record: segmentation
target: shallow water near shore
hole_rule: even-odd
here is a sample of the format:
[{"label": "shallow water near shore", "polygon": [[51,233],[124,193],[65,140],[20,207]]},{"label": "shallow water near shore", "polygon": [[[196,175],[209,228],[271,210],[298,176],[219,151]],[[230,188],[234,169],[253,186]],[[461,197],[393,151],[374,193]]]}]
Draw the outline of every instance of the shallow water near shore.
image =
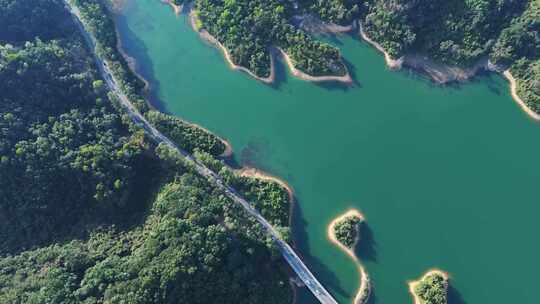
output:
[{"label": "shallow water near shore", "polygon": [[[201,41],[191,29],[185,16],[175,16],[171,8],[157,0],[129,0],[117,18],[122,41],[127,53],[138,61],[140,73],[151,82],[153,102],[160,109],[201,125],[232,142],[237,162],[253,165],[287,181],[294,189],[298,200],[293,219],[294,236],[298,249],[308,265],[340,303],[350,303],[357,292],[359,276],[352,260],[326,239],[326,228],[333,218],[352,207],[359,209],[366,217],[369,230],[364,232],[357,252],[370,275],[374,287],[372,303],[413,303],[405,281],[419,279],[427,269],[437,268],[447,271],[455,288],[449,303],[483,304],[536,303],[536,274],[540,269],[540,245],[537,234],[540,229],[538,195],[540,173],[534,161],[540,153],[540,124],[531,121],[511,99],[506,81],[498,75],[483,76],[466,85],[441,87],[408,71],[393,72],[387,69],[382,56],[364,42],[348,36],[332,40],[343,52],[356,83],[349,88],[334,84],[322,86],[291,78],[283,63],[278,64],[278,83],[273,87],[262,84],[241,73],[230,70],[219,51]],[[299,290],[299,304],[317,303],[306,290]]]}]

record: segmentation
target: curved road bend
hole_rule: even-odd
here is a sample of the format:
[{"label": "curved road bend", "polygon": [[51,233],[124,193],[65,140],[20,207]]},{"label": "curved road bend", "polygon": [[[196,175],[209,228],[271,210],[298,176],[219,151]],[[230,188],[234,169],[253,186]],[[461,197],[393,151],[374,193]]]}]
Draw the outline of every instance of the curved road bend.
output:
[{"label": "curved road bend", "polygon": [[218,175],[199,162],[152,126],[139,112],[131,103],[127,97],[120,89],[107,63],[100,58],[95,51],[95,38],[86,30],[78,9],[75,5],[71,5],[68,0],[64,0],[67,9],[68,9],[92,51],[99,70],[111,91],[117,96],[121,104],[126,110],[131,119],[147,133],[152,139],[158,143],[163,143],[179,152],[186,161],[194,165],[194,167],[199,174],[214,182],[233,201],[241,205],[247,213],[256,219],[277,244],[283,256],[288,263],[299,277],[322,304],[338,304],[335,300],[310,271],[293,249],[283,240],[279,232],[255,209],[234,189],[226,185]]}]

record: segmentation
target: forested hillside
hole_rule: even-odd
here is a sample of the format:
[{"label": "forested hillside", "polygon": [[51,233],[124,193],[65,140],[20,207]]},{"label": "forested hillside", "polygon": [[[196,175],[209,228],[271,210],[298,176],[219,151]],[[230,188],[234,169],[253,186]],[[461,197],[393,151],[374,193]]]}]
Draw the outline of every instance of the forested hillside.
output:
[{"label": "forested hillside", "polygon": [[[238,0],[232,1],[210,0],[195,0],[197,17],[200,21],[200,26],[205,29],[226,47],[236,65],[246,67],[259,77],[268,77],[270,73],[270,53],[272,47],[280,48],[290,56],[296,68],[312,76],[342,76],[347,73],[338,49],[326,43],[320,42],[292,25],[290,20],[295,13],[292,1],[264,0]],[[177,4],[189,3],[191,1],[175,0]]]},{"label": "forested hillside", "polygon": [[299,0],[298,2],[303,13],[312,14],[318,16],[324,21],[341,25],[349,25],[359,17],[364,10],[367,1],[351,0]]},{"label": "forested hillside", "polygon": [[441,1],[399,0],[374,0],[370,5],[362,22],[371,38],[377,41],[395,58],[411,53],[425,54],[437,61],[457,66],[469,66],[486,57],[503,69],[509,68],[518,80],[518,93],[531,109],[539,113],[540,108],[540,0],[463,0]]},{"label": "forested hillside", "polygon": [[[518,81],[518,93],[531,109],[540,113],[540,0],[366,0],[326,0],[272,1],[246,0],[225,1],[219,0],[194,0],[201,27],[206,29],[228,49],[235,64],[248,68],[258,76],[265,77],[270,75],[270,51],[272,46],[281,48],[288,54],[299,69],[314,76],[329,75],[342,75],[346,72],[338,49],[321,42],[294,26],[294,16],[313,15],[326,22],[341,25],[350,25],[357,21],[362,25],[369,37],[378,43],[395,59],[408,54],[425,55],[437,63],[469,68],[482,60],[488,59],[502,69],[509,68]],[[191,3],[185,0],[173,0],[177,4]]]},{"label": "forested hillside", "polygon": [[[0,126],[0,303],[290,303],[292,297],[287,275],[280,256],[259,225],[245,216],[243,210],[183,162],[176,153],[163,146],[156,146],[122,112],[100,78],[90,52],[60,0],[1,0],[0,23],[22,33],[0,31]],[[234,183],[287,234],[289,200],[285,190],[275,184],[236,177],[224,167],[221,174],[230,174],[229,182]],[[211,156],[223,153],[223,144],[211,134],[163,114],[147,112],[147,116],[185,148],[218,165],[224,166]],[[116,42],[103,35],[97,47],[116,67],[131,95],[142,101],[143,87],[117,53]],[[103,5],[97,0],[78,0],[87,20],[93,19],[95,30],[106,28],[114,34],[114,25]],[[138,106],[146,111],[144,104]]]},{"label": "forested hillside", "polygon": [[300,1],[307,10],[328,22],[346,24],[357,18],[362,25],[370,38],[377,42],[395,59],[408,54],[420,54],[425,55],[437,62],[465,67],[473,65],[482,59],[489,59],[503,69],[509,68],[518,81],[518,93],[533,111],[540,112],[540,0],[370,0],[366,1],[354,0],[304,0]]}]

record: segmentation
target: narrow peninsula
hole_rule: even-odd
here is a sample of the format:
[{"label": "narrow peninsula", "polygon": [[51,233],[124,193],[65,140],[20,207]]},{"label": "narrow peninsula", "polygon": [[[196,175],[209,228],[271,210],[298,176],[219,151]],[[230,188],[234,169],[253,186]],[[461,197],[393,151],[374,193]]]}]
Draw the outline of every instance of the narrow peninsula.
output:
[{"label": "narrow peninsula", "polygon": [[512,96],[531,118],[538,120],[540,109],[540,41],[538,31],[540,0],[501,1],[497,3],[484,3],[477,7],[475,2],[451,1],[435,2],[433,6],[426,6],[418,2],[407,0],[398,5],[389,0],[363,2],[359,0],[342,1],[338,0],[321,1],[309,0],[302,1],[254,0],[220,1],[198,0],[164,0],[178,13],[182,5],[188,5],[191,11],[194,29],[200,33],[202,38],[209,41],[223,51],[226,60],[233,69],[241,71],[264,83],[273,83],[275,79],[275,60],[277,56],[281,57],[294,77],[313,82],[325,82],[330,81],[352,84],[352,79],[338,48],[316,38],[317,34],[354,33],[384,54],[387,65],[395,70],[405,66],[426,74],[434,81],[441,84],[467,80],[484,71],[504,73],[506,78],[516,80]]},{"label": "narrow peninsula", "polygon": [[241,71],[264,83],[273,83],[275,79],[275,57],[282,56],[287,64],[293,76],[307,81],[318,82],[332,81],[350,84],[352,80],[338,48],[316,39],[291,23],[296,9],[292,3],[275,0],[245,0],[220,2],[206,1],[193,1],[173,0],[174,5],[187,5],[185,10],[189,12],[194,30],[198,32],[203,39],[218,47],[224,54],[226,60],[233,70]]},{"label": "narrow peninsula", "polygon": [[420,280],[409,282],[409,290],[414,299],[414,304],[448,304],[448,297],[449,277],[447,273],[437,269],[434,269],[427,272]]},{"label": "narrow peninsula", "polygon": [[342,250],[353,260],[357,267],[360,277],[360,286],[354,300],[353,304],[365,304],[369,298],[371,291],[371,285],[370,278],[354,252],[354,249],[360,240],[360,225],[365,222],[365,217],[361,212],[355,209],[351,209],[334,219],[328,226],[327,234],[330,241],[335,245]]}]

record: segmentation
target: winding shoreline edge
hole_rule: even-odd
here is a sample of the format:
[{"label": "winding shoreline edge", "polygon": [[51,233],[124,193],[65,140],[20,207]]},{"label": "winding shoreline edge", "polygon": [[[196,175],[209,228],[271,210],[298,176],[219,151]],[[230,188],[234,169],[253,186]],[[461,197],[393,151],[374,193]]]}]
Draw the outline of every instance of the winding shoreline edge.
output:
[{"label": "winding shoreline edge", "polygon": [[215,46],[222,51],[223,54],[226,61],[232,70],[244,72],[245,73],[259,81],[266,84],[270,84],[274,83],[275,79],[275,69],[274,58],[270,52],[270,75],[267,77],[260,77],[247,68],[237,65],[233,62],[232,58],[227,48],[206,30],[197,28],[197,17],[194,9],[193,8],[193,2],[187,8],[189,16],[191,26],[194,31],[198,33],[202,40],[206,41]]},{"label": "winding shoreline edge", "polygon": [[[293,188],[284,180],[275,176],[269,174],[259,169],[248,167],[243,167],[233,172],[241,175],[255,178],[274,182],[284,188],[288,193],[290,205],[289,218],[289,227],[292,227],[292,222],[294,205],[296,202]],[[140,74],[136,71],[137,63],[136,59],[128,55],[122,47],[119,31],[115,20],[115,27],[117,38],[117,49],[120,54],[128,63],[129,68],[133,74],[144,82],[145,86],[145,94],[149,94],[151,84]],[[183,122],[191,126],[202,130],[214,136],[226,146],[225,151],[218,157],[223,158],[229,158],[233,155],[234,151],[230,142],[205,128],[197,124],[185,120],[179,117],[175,116]],[[147,104],[152,108],[155,108],[148,97],[145,95]],[[163,4],[169,4],[170,1],[162,1]],[[293,290],[296,300],[296,288],[293,288]],[[114,14],[116,12],[112,11],[110,12]]]},{"label": "winding shoreline edge", "polygon": [[[288,223],[290,228],[292,229],[292,223],[294,204],[296,203],[293,189],[288,183],[281,179],[264,172],[260,169],[244,167],[238,170],[233,170],[234,173],[258,179],[274,182],[285,189],[288,193],[289,205]],[[127,63],[129,70],[145,84],[143,89],[146,104],[152,109],[157,110],[152,103],[150,99],[150,93],[151,85],[149,81],[137,72],[137,63],[136,59],[128,55],[126,51],[123,49],[116,20],[113,19],[115,27],[115,32],[117,39],[117,43],[116,47],[119,54]],[[201,126],[197,124],[187,121],[182,118],[174,116],[183,122],[191,126],[202,130],[214,136],[225,145],[225,151],[217,157],[224,159],[231,158],[234,152],[230,142]],[[289,281],[293,296],[292,303],[297,303],[298,295],[298,287],[291,282],[294,275],[289,274]],[[175,13],[177,7],[169,1],[162,1],[163,4],[169,4],[175,8]],[[107,7],[110,11],[111,14],[115,15],[116,13],[113,7]],[[183,6],[179,6],[179,12],[181,13]],[[231,170],[230,166],[226,164]]]},{"label": "winding shoreline edge", "polygon": [[[393,59],[387,51],[378,43],[370,38],[365,31],[360,21],[358,19],[359,33],[362,39],[375,48],[384,55],[385,61],[389,68],[398,70],[405,66],[418,70],[422,70],[434,81],[440,84],[444,84],[454,81],[464,81],[473,77],[483,70],[501,73],[509,82],[511,95],[514,100],[527,115],[535,121],[540,121],[540,115],[529,108],[517,93],[517,80],[514,78],[509,69],[501,71],[493,67],[489,60],[481,60],[473,66],[469,68],[462,68],[436,64],[427,58],[423,58],[419,55],[403,56],[397,59]],[[202,39],[215,45],[222,51],[227,62],[232,69],[242,71],[254,78],[266,84],[271,84],[275,82],[275,53],[271,49],[270,56],[270,63],[271,71],[269,76],[265,78],[257,76],[250,70],[244,67],[234,64],[229,52],[218,40],[205,30],[199,30],[196,26],[196,16],[193,7],[193,3],[190,3],[188,9],[191,25],[194,31],[198,32]],[[348,70],[345,76],[311,76],[297,69],[289,56],[281,48],[275,48],[285,61],[290,71],[293,76],[306,81],[319,82],[335,81],[350,84],[353,82]],[[354,29],[354,24],[349,26],[341,26],[323,23],[328,32],[336,34],[350,32]],[[135,61],[123,51],[118,38],[119,50],[126,60],[131,69],[135,70]],[[170,5],[174,11],[176,15],[181,14],[184,7],[176,5],[170,0],[162,0],[162,3]],[[233,153],[229,151],[230,144],[223,140],[227,148],[227,152],[224,157],[228,157]],[[134,73],[145,83],[145,91],[149,85],[147,81],[138,74]],[[306,16],[296,16],[300,18],[306,18]],[[449,72],[442,71],[442,69],[450,70]]]},{"label": "winding shoreline edge", "polygon": [[511,74],[510,69],[506,70],[502,73],[504,77],[508,80],[510,84],[510,88],[511,96],[512,96],[514,100],[527,115],[532,119],[536,121],[540,121],[540,114],[539,114],[535,112],[527,106],[527,105],[521,98],[518,94],[517,89],[517,79]]},{"label": "winding shoreline edge", "polygon": [[[337,217],[331,221],[327,228],[327,237],[331,243],[335,245],[349,256],[353,260],[357,267],[358,271],[360,275],[360,285],[357,292],[353,302],[355,304],[363,304],[367,302],[371,293],[371,282],[368,274],[355,253],[340,242],[337,239],[334,232],[335,225],[344,219],[350,216],[355,216],[360,218],[360,222],[365,222],[365,216],[361,212],[356,209],[350,209]],[[359,240],[357,235],[357,239],[355,241],[355,245]]]},{"label": "winding shoreline edge", "polygon": [[387,66],[391,69],[398,69],[402,68],[404,58],[402,57],[398,59],[393,59],[385,49],[378,43],[370,38],[365,32],[361,23],[359,21],[359,31],[361,38],[374,47],[380,52],[383,53]]},{"label": "winding shoreline edge", "polygon": [[434,268],[435,269],[431,269],[424,274],[420,279],[407,282],[409,288],[409,292],[412,296],[414,300],[414,304],[422,304],[421,300],[415,292],[414,290],[417,285],[427,277],[431,275],[437,274],[441,276],[447,281],[449,280],[449,275],[448,273],[438,269]]},{"label": "winding shoreline edge", "polygon": [[513,99],[530,118],[536,121],[540,121],[540,114],[533,111],[527,105],[519,96],[517,92],[517,79],[514,78],[509,69],[502,71],[486,59],[478,62],[472,67],[465,69],[441,65],[440,68],[457,71],[456,74],[446,78],[446,79],[437,77],[436,73],[444,74],[444,71],[437,71],[438,67],[428,60],[417,55],[410,57],[404,56],[397,59],[393,59],[380,44],[371,39],[365,32],[361,24],[359,24],[361,38],[373,46],[384,55],[387,66],[391,69],[400,69],[404,66],[423,71],[434,81],[440,84],[445,84],[454,81],[464,81],[473,77],[483,70],[491,72],[496,72],[503,75],[507,79],[509,83],[511,95]]},{"label": "winding shoreline edge", "polygon": [[295,67],[293,61],[288,54],[284,53],[286,52],[280,48],[276,48],[279,52],[286,63],[292,75],[298,78],[306,81],[315,82],[326,82],[330,81],[339,82],[346,84],[352,84],[352,79],[347,69],[346,75],[341,76],[312,76],[300,70]]},{"label": "winding shoreline edge", "polygon": [[173,9],[176,15],[180,15],[183,9],[183,5],[177,5],[170,0],[162,0],[162,2],[170,5]]},{"label": "winding shoreline edge", "polygon": [[[145,98],[146,103],[150,108],[152,110],[159,111],[152,103],[150,99],[150,91],[151,85],[148,80],[141,75],[137,70],[137,63],[136,59],[129,55],[124,49],[120,38],[120,34],[115,20],[115,34],[117,39],[117,43],[116,47],[121,56],[123,57],[132,73],[140,80],[144,83],[143,93]],[[228,140],[219,136],[207,129],[195,123],[186,120],[176,116],[174,116],[184,123],[191,127],[199,129],[205,132],[214,136],[225,146],[225,150],[217,157],[224,159],[230,158],[233,154],[233,150],[232,146]],[[180,14],[184,6],[179,6],[174,4],[169,0],[162,0],[161,3],[169,5],[174,8],[176,14]],[[112,14],[116,14],[112,7],[108,7],[108,8]]]},{"label": "winding shoreline edge", "polygon": [[291,204],[292,206],[294,199],[294,192],[291,186],[283,180],[254,167],[243,167],[234,171],[240,176],[249,177],[272,182],[276,183],[286,190]]},{"label": "winding shoreline edge", "polygon": [[[348,85],[352,84],[352,79],[348,70],[346,68],[346,74],[342,76],[312,76],[296,68],[292,60],[282,49],[275,47],[271,47],[270,52],[270,75],[267,77],[260,77],[246,67],[240,66],[235,64],[227,48],[206,30],[197,28],[197,17],[192,3],[190,3],[187,8],[192,29],[199,34],[202,39],[214,45],[221,50],[225,58],[231,69],[244,72],[259,81],[266,84],[272,84],[276,81],[275,64],[276,66],[275,57],[276,53],[280,54],[287,64],[289,70],[294,77],[307,81],[314,82],[341,82]],[[275,53],[274,48],[279,51]]]}]

